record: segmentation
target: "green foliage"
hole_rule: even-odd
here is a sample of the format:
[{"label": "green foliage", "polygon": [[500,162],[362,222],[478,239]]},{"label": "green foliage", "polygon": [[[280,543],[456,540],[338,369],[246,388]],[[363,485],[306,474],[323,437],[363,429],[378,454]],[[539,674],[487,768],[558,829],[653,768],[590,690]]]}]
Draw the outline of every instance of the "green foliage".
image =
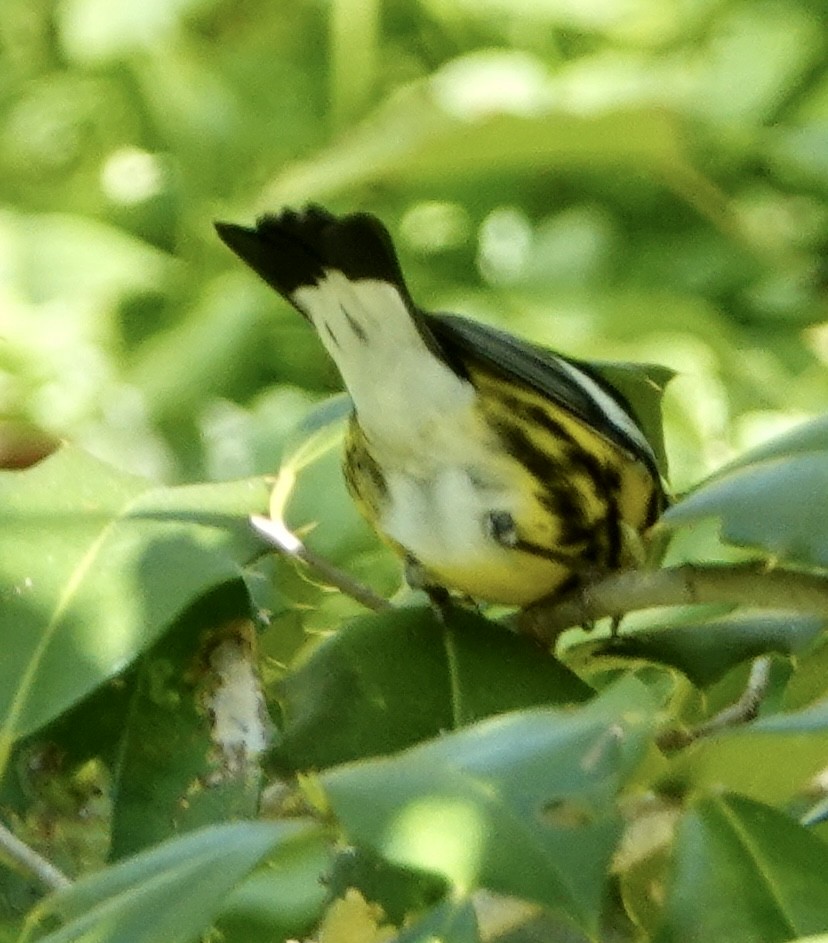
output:
[{"label": "green foliage", "polygon": [[[553,657],[541,657],[536,643],[514,635],[473,613],[456,611],[441,625],[429,609],[412,609],[368,617],[346,624],[296,664],[277,690],[283,724],[276,748],[283,765],[291,771],[325,768],[343,762],[400,750],[492,715],[542,704],[573,704],[586,700],[590,692],[589,687]],[[391,726],[384,721],[390,716],[400,719]]]},{"label": "green foliage", "polygon": [[366,844],[392,862],[444,875],[459,896],[478,886],[534,900],[561,909],[592,935],[597,931],[607,870],[621,824],[612,799],[641,760],[654,708],[646,690],[629,678],[577,712],[538,709],[511,714],[444,737],[385,760],[343,766],[327,772],[320,781],[336,815],[355,842]]},{"label": "green foliage", "polygon": [[91,875],[46,900],[34,914],[40,921],[51,915],[59,915],[64,922],[63,928],[38,938],[49,943],[67,943],[94,935],[95,940],[123,943],[153,939],[168,939],[170,943],[192,939],[208,928],[222,904],[224,896],[266,856],[271,856],[271,864],[277,866],[282,855],[293,863],[295,846],[315,842],[319,830],[306,823],[256,823],[241,822],[212,827],[165,843],[96,875]]},{"label": "green foliage", "polygon": [[665,524],[683,526],[710,516],[718,518],[721,523],[723,537],[728,543],[762,549],[769,555],[788,562],[828,567],[828,504],[819,498],[828,493],[828,423],[824,416],[741,458],[663,516]]},{"label": "green foliage", "polygon": [[255,554],[255,544],[245,518],[266,505],[266,488],[261,480],[237,482],[230,486],[196,485],[177,488],[154,487],[151,482],[121,473],[72,448],[63,448],[26,473],[0,472],[0,551],[4,584],[8,587],[2,615],[5,652],[0,677],[0,770],[4,769],[11,743],[49,722],[115,674],[151,644],[189,604],[216,585],[241,576],[241,566]]},{"label": "green foliage", "polygon": [[793,656],[808,654],[824,628],[824,618],[815,615],[763,610],[731,613],[717,618],[654,625],[610,641],[595,644],[597,649],[632,659],[636,658],[668,665],[677,669],[698,687],[704,689],[722,679],[729,671],[751,659],[770,652]]},{"label": "green foliage", "polygon": [[[74,882],[57,892],[48,872],[20,861],[0,828],[0,940],[272,943],[276,940],[531,943],[562,940],[782,942],[828,933],[825,758],[828,744],[828,400],[824,257],[828,245],[825,34],[821,7],[807,0],[602,3],[333,0],[318,2],[8,0],[0,6],[0,479],[0,823]],[[350,505],[337,465],[345,400],[327,398],[340,384],[311,330],[236,263],[214,236],[210,222],[311,201],[377,213],[393,232],[413,296],[425,307],[479,317],[593,364],[631,395],[656,443],[662,441],[657,396],[673,371],[662,405],[674,503],[657,529],[666,567],[623,575],[635,592],[614,585],[579,602],[625,618],[615,639],[602,624],[561,635],[553,654],[499,612],[456,609],[441,620],[399,589],[399,568]],[[314,551],[400,604],[371,616],[296,560],[269,558],[247,519],[271,507]],[[717,726],[718,713],[740,698],[753,658],[769,656],[769,690],[750,724]],[[665,364],[631,374],[625,361]]]},{"label": "green foliage", "polygon": [[154,844],[175,833],[232,818],[256,816],[262,783],[256,749],[244,760],[227,753],[213,736],[221,707],[216,694],[227,680],[227,666],[236,671],[253,641],[247,619],[250,603],[243,586],[238,582],[224,585],[198,601],[138,663],[125,682],[129,690],[129,712],[120,725],[118,761],[114,769],[112,787],[118,798],[112,811],[109,856],[114,861]]},{"label": "green foliage", "polygon": [[[772,943],[793,940],[825,927],[824,897],[828,889],[826,845],[784,814],[738,795],[727,794],[704,798],[690,807],[676,835],[674,874],[666,923],[658,941],[699,941],[714,938]],[[706,902],[703,908],[696,905],[700,897]]]}]

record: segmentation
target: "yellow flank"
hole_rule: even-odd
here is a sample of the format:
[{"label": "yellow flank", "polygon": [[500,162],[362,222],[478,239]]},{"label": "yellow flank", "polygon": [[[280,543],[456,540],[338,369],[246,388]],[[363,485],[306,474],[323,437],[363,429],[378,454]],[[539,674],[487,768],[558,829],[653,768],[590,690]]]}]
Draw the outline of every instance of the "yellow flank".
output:
[{"label": "yellow flank", "polygon": [[[663,497],[660,483],[643,461],[629,453],[546,397],[523,385],[475,368],[470,368],[471,379],[476,388],[482,409],[489,422],[513,423],[524,432],[538,453],[549,457],[559,464],[553,474],[541,475],[535,484],[547,488],[566,487],[568,482],[583,499],[596,524],[611,510],[638,533],[651,525],[662,509]],[[520,463],[521,456],[512,454]]]},{"label": "yellow flank", "polygon": [[526,606],[545,597],[552,597],[570,582],[571,571],[564,566],[520,551],[502,549],[502,561],[493,562],[489,559],[482,561],[469,560],[467,566],[457,565],[447,568],[435,568],[428,571],[437,585],[445,586],[474,599],[511,606]]},{"label": "yellow flank", "polygon": [[[475,421],[456,433],[469,438],[469,455],[485,453],[486,464],[482,475],[479,461],[467,470],[485,496],[488,488],[496,496],[491,511],[498,511],[505,493],[514,527],[514,545],[509,546],[483,535],[484,521],[480,521],[481,539],[467,540],[465,546],[450,546],[438,557],[418,560],[429,581],[477,599],[522,606],[557,593],[613,569],[635,565],[640,558],[640,532],[654,522],[661,508],[661,488],[644,462],[625,451],[548,398],[522,384],[468,364],[470,379],[476,390]],[[386,475],[394,472],[384,454],[382,471],[373,459],[360,426],[352,420],[347,440],[344,466],[346,481],[360,511],[397,553],[406,557],[408,550],[383,532],[381,524],[387,505]],[[441,475],[439,454],[433,457],[434,477]]]}]

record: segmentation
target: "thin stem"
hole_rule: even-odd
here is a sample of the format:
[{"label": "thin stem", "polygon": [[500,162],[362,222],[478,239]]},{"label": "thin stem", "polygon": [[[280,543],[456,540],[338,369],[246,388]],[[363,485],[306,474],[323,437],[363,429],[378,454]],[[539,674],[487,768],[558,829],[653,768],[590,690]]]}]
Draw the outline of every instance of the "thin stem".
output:
[{"label": "thin stem", "polygon": [[335,587],[367,608],[377,612],[387,611],[394,608],[385,598],[373,592],[369,587],[350,576],[308,548],[282,521],[254,514],[250,519],[252,525],[257,532],[282,553],[304,563],[316,572],[323,581]]},{"label": "thin stem", "polygon": [[658,743],[662,749],[671,750],[682,748],[698,740],[715,734],[731,727],[743,724],[754,719],[769,687],[771,660],[766,656],[760,656],[753,661],[747,685],[739,699],[703,723],[688,730],[669,729],[659,736]]},{"label": "thin stem", "polygon": [[522,612],[517,623],[521,631],[534,636],[548,645],[552,645],[564,629],[574,626],[589,624],[606,617],[618,617],[633,611],[661,607],[702,604],[729,604],[779,610],[814,613],[828,617],[828,579],[821,576],[774,568],[762,563],[704,565],[688,564],[651,571],[629,570],[615,573],[592,584],[561,600],[537,604]]},{"label": "thin stem", "polygon": [[58,891],[69,887],[72,883],[62,872],[12,833],[6,826],[0,823],[0,853],[5,855],[31,875],[51,891]]}]

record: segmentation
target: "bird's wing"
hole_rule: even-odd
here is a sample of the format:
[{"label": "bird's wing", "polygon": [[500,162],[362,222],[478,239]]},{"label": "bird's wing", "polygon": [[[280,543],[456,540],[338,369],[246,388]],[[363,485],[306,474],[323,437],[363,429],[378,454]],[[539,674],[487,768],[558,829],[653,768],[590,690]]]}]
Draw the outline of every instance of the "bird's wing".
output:
[{"label": "bird's wing", "polygon": [[631,407],[623,395],[587,364],[568,359],[491,326],[454,315],[440,313],[427,315],[428,326],[448,358],[472,364],[480,364],[507,380],[525,385],[552,401],[624,451],[643,460],[658,475],[657,463],[653,449],[637,421]]}]

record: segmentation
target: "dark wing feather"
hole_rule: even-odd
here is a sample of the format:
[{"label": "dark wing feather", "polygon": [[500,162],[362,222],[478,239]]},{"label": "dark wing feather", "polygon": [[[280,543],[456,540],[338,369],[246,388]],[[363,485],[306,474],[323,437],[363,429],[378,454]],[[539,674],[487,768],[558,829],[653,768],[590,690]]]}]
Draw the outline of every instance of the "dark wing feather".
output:
[{"label": "dark wing feather", "polygon": [[[563,357],[491,326],[454,315],[444,314],[430,314],[427,319],[430,330],[448,358],[485,365],[487,369],[509,380],[521,382],[551,400],[621,449],[639,457],[658,475],[655,456],[626,399],[585,363]],[[623,424],[615,422],[592,393],[567,371],[563,364],[568,364],[587,376],[615,405],[641,435],[635,436],[625,429]]]}]

